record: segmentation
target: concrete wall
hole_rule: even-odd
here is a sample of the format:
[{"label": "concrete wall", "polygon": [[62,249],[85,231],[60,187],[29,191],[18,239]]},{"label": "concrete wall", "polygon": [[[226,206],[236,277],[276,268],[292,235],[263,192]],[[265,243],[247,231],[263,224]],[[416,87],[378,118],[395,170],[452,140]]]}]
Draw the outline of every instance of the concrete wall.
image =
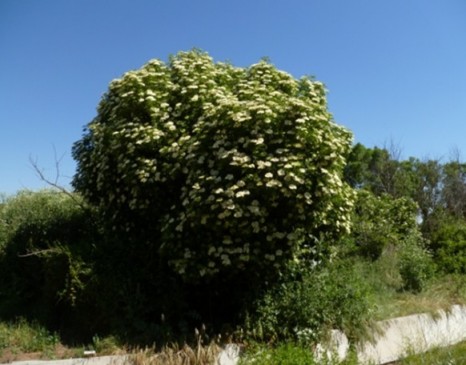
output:
[{"label": "concrete wall", "polygon": [[381,335],[377,336],[374,344],[368,343],[363,344],[358,347],[358,357],[362,363],[385,364],[399,359],[405,357],[407,353],[421,353],[433,348],[449,346],[466,340],[466,307],[455,305],[448,311],[440,311],[434,314],[420,314],[397,318],[379,322],[380,327],[383,331]]},{"label": "concrete wall", "polygon": [[[440,311],[433,314],[418,314],[381,321],[377,323],[378,329],[374,335],[374,342],[365,342],[356,346],[358,358],[361,364],[386,364],[401,359],[408,354],[421,353],[433,348],[449,346],[466,340],[466,306],[453,305],[448,311]],[[331,332],[329,343],[324,345],[320,344],[316,348],[316,357],[321,359],[330,358],[341,361],[347,356],[350,346],[347,337],[343,332],[335,330]],[[239,357],[239,348],[234,346],[226,349],[219,359],[219,365],[234,365],[238,363]]]},{"label": "concrete wall", "polygon": [[[433,348],[449,346],[466,340],[466,306],[453,305],[448,311],[440,311],[433,314],[418,314],[381,321],[377,323],[378,330],[374,335],[374,341],[361,343],[356,346],[358,358],[361,364],[386,364],[400,359],[409,354],[425,352]],[[341,360],[346,357],[349,347],[348,341],[344,333],[337,331],[332,331],[329,343],[317,346],[316,353],[319,359],[325,357]]]}]

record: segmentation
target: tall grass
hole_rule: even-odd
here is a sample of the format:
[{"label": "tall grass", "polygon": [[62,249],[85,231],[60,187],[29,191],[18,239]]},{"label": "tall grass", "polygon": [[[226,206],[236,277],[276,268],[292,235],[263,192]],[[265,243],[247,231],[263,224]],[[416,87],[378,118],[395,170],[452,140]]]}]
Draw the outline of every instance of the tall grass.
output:
[{"label": "tall grass", "polygon": [[22,319],[11,323],[4,323],[0,322],[0,351],[7,349],[13,353],[49,352],[60,342],[58,335],[51,333],[42,327],[35,323],[31,324]]},{"label": "tall grass", "polygon": [[432,278],[421,292],[413,292],[402,289],[402,280],[398,268],[398,260],[397,253],[392,250],[386,250],[376,261],[370,262],[366,260],[356,260],[354,269],[360,276],[364,277],[370,289],[369,291],[370,301],[376,306],[373,315],[373,320],[380,320],[420,313],[432,313],[442,309],[448,309],[454,304],[466,304],[466,276],[457,274],[442,275],[440,273]]}]

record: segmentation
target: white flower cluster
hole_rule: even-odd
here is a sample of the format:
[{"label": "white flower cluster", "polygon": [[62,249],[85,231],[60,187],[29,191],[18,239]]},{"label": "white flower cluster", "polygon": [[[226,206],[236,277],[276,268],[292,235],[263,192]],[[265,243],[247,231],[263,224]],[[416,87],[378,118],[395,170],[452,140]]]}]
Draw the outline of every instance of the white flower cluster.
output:
[{"label": "white flower cluster", "polygon": [[[113,211],[112,216],[115,220],[128,209],[151,219],[162,231],[161,251],[181,274],[196,276],[209,276],[225,270],[241,270],[249,265],[278,267],[295,256],[293,251],[303,239],[303,233],[317,235],[321,232],[341,233],[349,230],[352,193],[340,178],[344,162],[344,155],[351,145],[351,133],[334,123],[326,108],[325,90],[322,84],[305,78],[298,80],[263,61],[245,69],[221,63],[215,64],[208,55],[196,51],[177,54],[168,65],[158,60],[151,61],[141,69],[127,73],[123,78],[112,82],[99,107],[99,113],[80,142],[76,144],[74,152],[79,164],[76,184],[90,200],[97,201],[102,207]],[[137,227],[138,222],[128,221],[128,227]],[[125,224],[123,214],[117,224]]]}]

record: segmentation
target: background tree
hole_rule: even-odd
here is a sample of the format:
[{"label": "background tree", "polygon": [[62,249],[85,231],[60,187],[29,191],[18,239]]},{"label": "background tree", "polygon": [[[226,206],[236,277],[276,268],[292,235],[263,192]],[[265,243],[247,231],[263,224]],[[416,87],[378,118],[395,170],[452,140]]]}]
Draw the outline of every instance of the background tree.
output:
[{"label": "background tree", "polygon": [[442,200],[443,200],[445,208],[448,213],[458,218],[466,218],[466,164],[456,161],[450,161],[444,165],[443,178]]},{"label": "background tree", "polygon": [[425,161],[413,160],[413,171],[416,177],[416,182],[415,189],[413,193],[413,199],[418,203],[423,221],[427,221],[431,213],[432,213],[440,206],[442,186],[442,175],[443,171],[442,166],[438,160],[427,160]]},{"label": "background tree", "polygon": [[369,149],[358,142],[352,149],[348,157],[347,164],[345,168],[345,178],[352,187],[357,188],[363,188],[372,192],[377,195],[386,194],[396,197],[400,196],[399,188],[401,184],[400,181],[400,164],[398,160],[398,153],[395,149],[391,152],[385,148],[374,147]]},{"label": "background tree", "polygon": [[435,210],[440,208],[448,193],[448,189],[442,193],[442,189],[446,186],[451,185],[451,195],[456,196],[455,191],[459,191],[458,176],[451,167],[449,175],[445,175],[444,166],[437,160],[431,159],[423,161],[413,157],[403,160],[399,159],[398,149],[394,147],[391,153],[385,148],[368,148],[359,143],[354,145],[348,157],[348,162],[345,168],[345,179],[353,188],[369,190],[379,197],[386,193],[394,198],[412,198],[419,205],[419,212],[423,222],[427,222],[429,217]]},{"label": "background tree", "polygon": [[[464,234],[465,230],[466,206],[466,165],[460,161],[460,155],[457,150],[450,161],[443,163],[435,159],[420,160],[412,157],[401,161],[390,156],[397,156],[384,148],[367,148],[357,143],[350,152],[345,170],[345,178],[351,185],[359,190],[353,219],[354,227],[352,237],[361,254],[377,259],[382,253],[384,248],[393,243],[419,241],[421,245],[412,245],[406,251],[413,261],[408,260],[404,272],[409,272],[411,266],[420,268],[414,277],[429,266],[421,266],[422,260],[415,262],[415,258],[421,258],[425,255],[423,246],[427,246],[441,270],[445,272],[464,272],[466,252]],[[403,223],[410,221],[414,235],[401,235],[396,231]],[[397,221],[398,213],[409,210],[400,209],[403,205],[410,206],[410,219],[406,216]],[[422,232],[423,240],[419,240],[419,227]]]}]

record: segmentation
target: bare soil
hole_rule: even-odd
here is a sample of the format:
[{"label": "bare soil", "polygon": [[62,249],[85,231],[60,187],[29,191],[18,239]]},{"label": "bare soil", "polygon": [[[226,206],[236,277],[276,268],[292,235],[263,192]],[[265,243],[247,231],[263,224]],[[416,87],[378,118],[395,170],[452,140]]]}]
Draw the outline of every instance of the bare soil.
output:
[{"label": "bare soil", "polygon": [[9,349],[4,349],[0,350],[0,364],[10,363],[14,361],[40,360],[60,359],[76,357],[76,350],[72,350],[58,343],[52,351],[46,353],[40,352],[33,352],[29,353],[17,352],[13,350]]}]

